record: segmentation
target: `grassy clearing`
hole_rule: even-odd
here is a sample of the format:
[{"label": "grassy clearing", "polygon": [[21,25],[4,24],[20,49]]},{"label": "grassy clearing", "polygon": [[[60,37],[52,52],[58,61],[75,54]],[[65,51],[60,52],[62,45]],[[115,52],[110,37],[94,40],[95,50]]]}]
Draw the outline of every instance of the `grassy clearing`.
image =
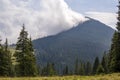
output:
[{"label": "grassy clearing", "polygon": [[120,80],[120,73],[115,73],[113,74],[103,75],[89,76],[70,76],[56,77],[30,77],[16,78],[0,78],[0,80]]}]

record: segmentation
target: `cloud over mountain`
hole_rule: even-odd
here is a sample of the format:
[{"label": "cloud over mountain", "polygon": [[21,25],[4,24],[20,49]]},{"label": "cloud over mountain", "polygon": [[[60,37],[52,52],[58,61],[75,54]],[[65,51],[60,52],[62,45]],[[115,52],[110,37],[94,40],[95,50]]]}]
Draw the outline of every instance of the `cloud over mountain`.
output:
[{"label": "cloud over mountain", "polygon": [[89,12],[85,12],[87,13],[85,15],[97,20],[98,20],[105,24],[110,26],[114,29],[116,29],[116,23],[117,21],[116,17],[117,19],[117,14],[116,13],[108,12],[98,12],[93,11]]},{"label": "cloud over mountain", "polygon": [[34,39],[39,37],[43,37],[49,35],[53,35],[60,32],[64,30],[66,30],[72,27],[82,21],[85,21],[85,18],[80,14],[72,10],[71,9],[66,3],[64,0],[0,0],[0,34],[4,40],[7,36],[11,43],[16,41],[19,34],[19,32],[23,23],[25,24],[26,28],[29,33]]}]

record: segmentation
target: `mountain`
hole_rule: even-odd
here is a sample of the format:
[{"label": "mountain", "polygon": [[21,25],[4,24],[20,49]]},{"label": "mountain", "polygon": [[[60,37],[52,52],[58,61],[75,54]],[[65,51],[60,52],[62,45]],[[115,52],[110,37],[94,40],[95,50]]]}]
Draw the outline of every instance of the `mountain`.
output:
[{"label": "mountain", "polygon": [[47,61],[48,62],[54,62],[54,63],[59,65],[59,67],[63,66],[64,65],[70,65],[68,66],[73,67],[74,63],[77,58],[80,60],[85,61],[89,61],[93,62],[96,56],[98,56],[100,59],[103,56],[104,52],[109,50],[111,42],[112,37],[114,32],[114,30],[108,26],[96,20],[90,18],[88,21],[84,22],[73,28],[66,31],[64,31],[56,35],[43,38],[38,39],[33,41],[34,47],[36,51],[36,56],[38,64],[43,65],[45,65]]}]

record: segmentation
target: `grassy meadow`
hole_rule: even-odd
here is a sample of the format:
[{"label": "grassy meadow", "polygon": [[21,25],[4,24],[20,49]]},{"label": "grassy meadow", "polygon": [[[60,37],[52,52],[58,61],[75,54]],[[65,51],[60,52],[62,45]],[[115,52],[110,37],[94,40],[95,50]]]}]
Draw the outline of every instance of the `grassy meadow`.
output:
[{"label": "grassy meadow", "polygon": [[90,76],[70,76],[56,77],[58,76],[54,77],[25,77],[21,78],[23,77],[19,78],[0,78],[0,80],[120,80],[120,73],[115,73],[113,74],[102,75]]}]

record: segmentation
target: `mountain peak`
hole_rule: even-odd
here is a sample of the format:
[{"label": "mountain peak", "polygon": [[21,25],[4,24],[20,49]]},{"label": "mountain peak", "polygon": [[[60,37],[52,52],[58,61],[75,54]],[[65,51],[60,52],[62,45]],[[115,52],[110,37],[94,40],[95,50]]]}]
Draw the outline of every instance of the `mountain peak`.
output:
[{"label": "mountain peak", "polygon": [[76,58],[79,58],[77,59],[85,61],[89,61],[93,62],[94,59],[97,55],[100,59],[101,58],[104,52],[109,50],[111,42],[112,37],[114,32],[114,30],[108,26],[98,21],[93,19],[89,19],[89,20],[82,23],[77,26],[70,29],[66,31],[64,31],[58,34],[53,36],[49,36],[45,38],[38,39],[33,41],[34,47],[36,50],[37,51],[36,54],[38,64],[50,62],[54,62],[55,64],[59,64],[63,65],[62,63],[64,62],[64,66],[65,65],[68,65],[72,67],[74,66],[70,64],[74,64]]}]

